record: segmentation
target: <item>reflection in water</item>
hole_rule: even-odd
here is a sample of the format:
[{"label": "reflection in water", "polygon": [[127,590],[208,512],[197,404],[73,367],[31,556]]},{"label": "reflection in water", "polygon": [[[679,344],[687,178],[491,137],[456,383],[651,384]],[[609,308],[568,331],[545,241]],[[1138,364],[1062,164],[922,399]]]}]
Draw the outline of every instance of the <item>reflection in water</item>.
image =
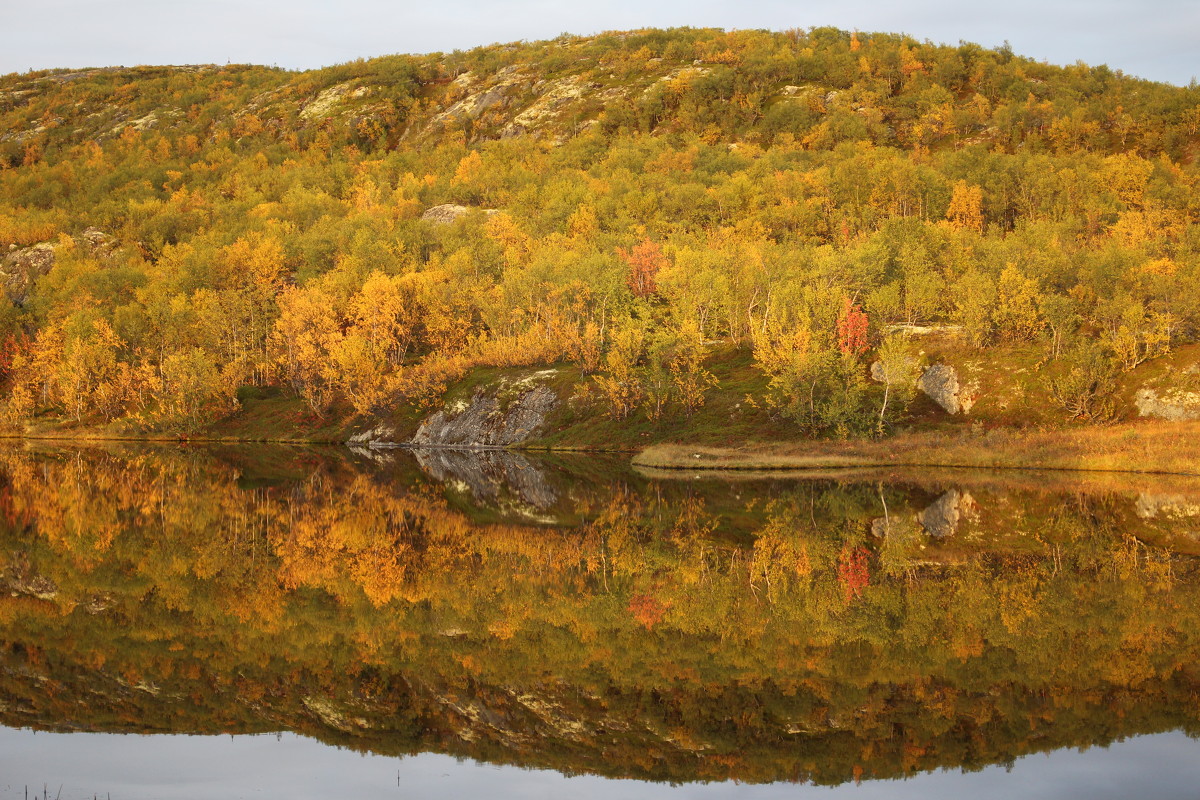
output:
[{"label": "reflection in water", "polygon": [[554,770],[655,780],[836,783],[907,775],[940,767],[978,769],[1031,753],[1171,730],[1197,731],[1200,638],[1200,577],[1193,556],[1200,491],[1184,482],[1129,483],[1019,475],[843,475],[811,480],[681,480],[639,475],[594,457],[578,463],[391,452],[374,458],[283,448],[142,450],[0,451],[0,723],[59,731],[218,732],[296,731],[331,743],[382,754],[434,752]]}]

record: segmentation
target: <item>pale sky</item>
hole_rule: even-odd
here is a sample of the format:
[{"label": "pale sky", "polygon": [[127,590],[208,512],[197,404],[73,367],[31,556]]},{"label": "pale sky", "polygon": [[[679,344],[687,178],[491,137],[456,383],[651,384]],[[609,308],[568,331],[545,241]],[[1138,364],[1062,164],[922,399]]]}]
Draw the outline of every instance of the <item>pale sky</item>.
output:
[{"label": "pale sky", "polygon": [[1030,755],[1016,760],[1010,770],[996,764],[971,773],[952,770],[918,774],[905,780],[867,781],[830,787],[784,783],[754,785],[720,782],[673,785],[626,780],[613,781],[589,775],[566,777],[555,772],[485,764],[427,753],[400,759],[333,748],[294,734],[247,736],[57,734],[0,728],[0,800],[20,800],[24,787],[60,786],[60,800],[88,800],[100,796],[132,800],[170,800],[268,798],[307,800],[354,797],[405,800],[440,800],[484,797],[499,800],[859,800],[1011,800],[1085,800],[1132,797],[1153,800],[1193,797],[1200,778],[1197,742],[1178,732],[1136,737],[1104,747]]},{"label": "pale sky", "polygon": [[1131,75],[1183,85],[1200,75],[1200,0],[911,0],[886,3],[870,0],[485,0],[131,0],[0,0],[5,45],[0,50],[0,74],[47,68],[145,64],[250,63],[305,69],[382,55],[465,49],[490,43],[553,38],[561,33],[589,34],[607,30],[676,26],[783,29],[830,25],[849,30],[897,32],[940,43],[974,42],[990,48],[1008,41],[1015,53],[1058,64],[1104,64]]}]

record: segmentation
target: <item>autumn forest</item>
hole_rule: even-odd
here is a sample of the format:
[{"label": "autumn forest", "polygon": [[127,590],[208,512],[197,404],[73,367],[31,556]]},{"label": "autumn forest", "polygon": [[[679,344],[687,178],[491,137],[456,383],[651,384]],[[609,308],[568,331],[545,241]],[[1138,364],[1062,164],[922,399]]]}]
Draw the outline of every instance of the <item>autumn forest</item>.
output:
[{"label": "autumn forest", "polygon": [[[1098,421],[1114,416],[1120,377],[1193,342],[1200,331],[1200,206],[1195,159],[1200,142],[1200,90],[1136,80],[1104,67],[1047,65],[1008,51],[819,28],[778,33],[689,29],[635,31],[424,56],[392,56],[303,73],[244,66],[115,68],[14,74],[0,78],[0,244],[7,300],[0,302],[2,416],[11,428],[46,419],[125,432],[194,433],[229,417],[264,391],[298,399],[311,420],[345,419],[434,404],[450,386],[481,369],[558,365],[571,370],[587,413],[615,420],[687,419],[723,390],[794,435],[886,434],[903,412],[919,348],[907,331],[936,326],[956,331],[956,346],[983,353],[1019,352],[1046,377],[1048,419]],[[731,388],[718,367],[730,358],[744,359],[753,381]]]}]

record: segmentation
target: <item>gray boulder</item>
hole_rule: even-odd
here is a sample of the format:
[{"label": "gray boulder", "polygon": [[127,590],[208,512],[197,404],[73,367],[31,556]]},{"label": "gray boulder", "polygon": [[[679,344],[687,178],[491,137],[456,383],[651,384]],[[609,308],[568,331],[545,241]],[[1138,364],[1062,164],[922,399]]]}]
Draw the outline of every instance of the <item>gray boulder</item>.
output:
[{"label": "gray boulder", "polygon": [[950,414],[958,414],[961,410],[961,405],[958,397],[959,389],[959,384],[957,372],[953,367],[942,364],[936,364],[926,369],[918,380],[917,387]]},{"label": "gray boulder", "polygon": [[495,388],[491,391],[482,389],[477,391],[471,400],[437,411],[423,422],[409,444],[421,447],[445,447],[467,449],[500,448],[524,442],[530,438],[545,424],[547,416],[559,405],[559,397],[552,388],[527,381]]}]

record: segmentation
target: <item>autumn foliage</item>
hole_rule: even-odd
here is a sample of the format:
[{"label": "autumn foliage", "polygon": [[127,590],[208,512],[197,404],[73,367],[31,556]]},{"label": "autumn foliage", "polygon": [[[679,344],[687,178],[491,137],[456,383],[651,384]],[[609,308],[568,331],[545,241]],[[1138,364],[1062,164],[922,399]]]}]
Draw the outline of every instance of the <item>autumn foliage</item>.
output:
[{"label": "autumn foliage", "polygon": [[[1194,92],[1079,65],[1061,68],[975,45],[941,46],[903,36],[818,29],[781,32],[681,29],[569,38],[573,60],[563,61],[567,40],[428,56],[394,56],[301,73],[253,67],[145,68],[2,76],[0,128],[0,245],[6,299],[0,301],[0,341],[24,343],[0,355],[0,416],[8,426],[55,420],[134,433],[199,431],[238,410],[240,398],[269,388],[303,400],[313,415],[330,420],[436,403],[446,388],[478,368],[570,364],[586,376],[594,414],[655,419],[694,415],[711,398],[714,346],[752,350],[763,379],[748,399],[815,435],[867,433],[898,403],[868,376],[879,346],[896,326],[953,326],[969,346],[1043,349],[1066,416],[1093,419],[1086,377],[1135,370],[1200,337],[1200,253],[1195,196],[1198,123]],[[607,88],[532,107],[478,101],[504,95],[511,76]]]},{"label": "autumn foliage", "polygon": [[646,238],[629,250],[618,249],[618,253],[628,267],[627,284],[632,294],[637,297],[648,297],[658,293],[657,278],[659,273],[668,263],[667,259],[659,245]]}]

